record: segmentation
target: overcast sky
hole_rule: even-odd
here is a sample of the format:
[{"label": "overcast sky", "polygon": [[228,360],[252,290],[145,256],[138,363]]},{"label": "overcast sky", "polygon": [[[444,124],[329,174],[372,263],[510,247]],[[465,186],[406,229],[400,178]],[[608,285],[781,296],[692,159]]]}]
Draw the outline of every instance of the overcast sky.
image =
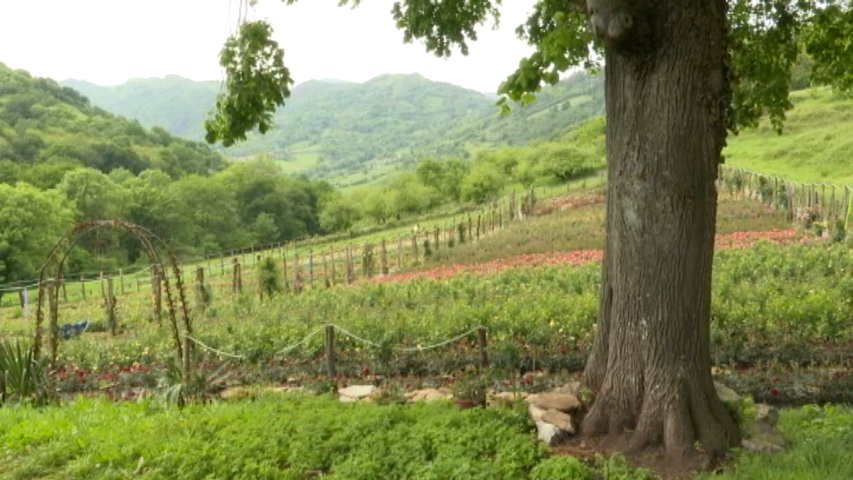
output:
[{"label": "overcast sky", "polygon": [[[223,40],[236,29],[239,0],[0,0],[0,61],[10,67],[24,69],[35,75],[61,80],[72,78],[85,80],[102,85],[116,85],[132,78],[160,77],[175,74],[195,80],[221,80],[222,74],[217,59]],[[286,6],[279,0],[262,0],[250,13],[249,19],[268,19],[274,27],[277,39],[285,50],[285,61],[297,83],[312,79],[330,78],[361,82],[384,73],[419,73],[433,80],[444,81],[485,92],[494,92],[500,83],[531,49],[516,37],[514,31],[531,10],[534,0],[505,0],[499,30],[493,30],[490,24],[481,29],[480,40],[470,46],[469,56],[455,55],[448,59],[439,59],[427,53],[420,43],[405,44],[390,15],[392,0],[366,0],[355,10],[337,7],[338,0],[303,0],[294,6]]]}]

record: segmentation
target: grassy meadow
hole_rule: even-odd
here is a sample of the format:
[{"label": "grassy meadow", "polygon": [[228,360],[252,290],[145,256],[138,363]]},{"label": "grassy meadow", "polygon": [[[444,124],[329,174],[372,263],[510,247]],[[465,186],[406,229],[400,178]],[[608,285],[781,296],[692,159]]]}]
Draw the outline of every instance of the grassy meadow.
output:
[{"label": "grassy meadow", "polygon": [[776,132],[766,120],[757,128],[745,129],[738,135],[729,137],[728,145],[724,151],[726,164],[766,174],[775,175],[806,183],[831,183],[853,187],[853,128],[853,98],[836,95],[826,88],[814,88],[790,93],[794,107],[788,114],[781,134]]}]

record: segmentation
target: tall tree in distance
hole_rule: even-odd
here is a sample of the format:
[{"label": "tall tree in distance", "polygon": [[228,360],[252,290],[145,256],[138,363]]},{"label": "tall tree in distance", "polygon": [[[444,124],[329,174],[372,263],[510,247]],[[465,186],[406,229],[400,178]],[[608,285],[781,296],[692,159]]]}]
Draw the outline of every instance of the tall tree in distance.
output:
[{"label": "tall tree in distance", "polygon": [[[776,128],[780,128],[787,108],[791,69],[803,45],[815,60],[815,79],[843,88],[851,87],[850,1],[844,0],[539,0],[519,33],[536,49],[500,87],[506,99],[526,103],[543,84],[554,84],[570,67],[604,68],[606,85],[606,153],[608,165],[606,240],[597,335],[584,380],[597,396],[581,427],[585,434],[626,438],[630,450],[663,447],[670,458],[716,458],[740,443],[738,428],[716,395],[710,371],[710,291],[717,196],[715,184],[728,131],[756,123],[766,113]],[[499,17],[501,0],[401,0],[394,3],[392,16],[407,42],[419,38],[435,55],[446,56],[457,49],[464,54],[479,25]],[[357,5],[360,0],[340,0],[340,5]]]}]

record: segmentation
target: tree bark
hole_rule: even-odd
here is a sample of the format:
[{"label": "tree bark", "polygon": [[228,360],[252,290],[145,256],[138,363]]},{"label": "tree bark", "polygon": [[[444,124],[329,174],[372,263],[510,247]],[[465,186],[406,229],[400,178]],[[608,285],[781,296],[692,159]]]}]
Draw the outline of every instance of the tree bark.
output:
[{"label": "tree bark", "polygon": [[592,26],[605,45],[608,181],[605,249],[598,329],[593,351],[586,368],[585,381],[597,396],[581,427],[589,435],[622,434],[631,431],[631,450],[663,445],[669,455],[682,455],[692,451],[697,440],[712,457],[739,443],[738,428],[717,397],[710,371],[710,293],[717,196],[715,182],[725,138],[729,87],[726,51],[727,28],[725,0],[699,2],[692,0],[588,0]]}]

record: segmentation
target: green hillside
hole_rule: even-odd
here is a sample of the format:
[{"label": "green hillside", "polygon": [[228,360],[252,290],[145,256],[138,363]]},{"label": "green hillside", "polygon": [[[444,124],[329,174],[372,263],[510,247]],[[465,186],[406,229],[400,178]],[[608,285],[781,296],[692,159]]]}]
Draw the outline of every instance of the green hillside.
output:
[{"label": "green hillside", "polygon": [[206,174],[220,169],[224,164],[222,157],[205,145],[174,137],[162,129],[146,130],[138,122],[118,117],[90,104],[86,98],[71,88],[61,86],[52,80],[32,77],[26,72],[11,69],[0,63],[0,182],[12,183],[18,180],[24,180],[45,188],[55,185],[66,171],[83,166],[106,172],[123,168],[135,174],[147,169],[159,169],[174,177],[189,173]]},{"label": "green hillside", "polygon": [[805,182],[823,182],[853,185],[853,98],[836,95],[826,88],[813,88],[792,93],[791,97],[795,107],[788,113],[782,134],[775,132],[767,121],[757,128],[747,130],[729,138],[729,145],[724,152],[727,164],[759,172],[777,175]]},{"label": "green hillside", "polygon": [[395,163],[403,159],[419,155],[453,151],[455,145],[443,143],[453,125],[487,115],[494,108],[493,101],[480,93],[443,83],[432,82],[418,75],[383,75],[362,84],[321,81],[312,81],[299,85],[284,107],[276,115],[274,129],[265,135],[251,135],[249,141],[227,149],[229,155],[241,157],[261,153],[287,161],[304,161],[305,157],[314,154],[313,174],[322,177],[330,177],[384,163]]},{"label": "green hillside", "polygon": [[[251,135],[248,141],[223,150],[225,155],[240,159],[260,154],[283,161],[282,168],[289,173],[306,173],[314,177],[329,179],[342,186],[373,182],[400,168],[411,166],[425,156],[462,156],[473,148],[521,144],[552,138],[572,125],[603,112],[602,78],[578,73],[540,93],[537,102],[525,107],[516,107],[510,115],[501,116],[495,104],[498,98],[449,84],[427,80],[419,75],[384,75],[360,84],[329,80],[311,81],[298,85],[285,105],[276,115],[274,128],[265,135]],[[68,81],[66,85],[77,88],[92,99],[93,103],[118,114],[136,118],[145,126],[161,126],[178,135],[195,139],[202,138],[201,126],[218,90],[215,82],[196,82],[171,76],[164,79],[137,79],[117,87],[100,87],[84,82]]]},{"label": "green hillside", "polygon": [[198,82],[173,75],[163,78],[133,79],[121,85],[105,87],[81,80],[66,80],[61,83],[80,92],[94,104],[117,115],[138,120],[141,124],[149,128],[158,126],[181,138],[202,141],[204,137],[202,121],[213,107],[215,98],[220,89],[220,83],[214,81]]}]

